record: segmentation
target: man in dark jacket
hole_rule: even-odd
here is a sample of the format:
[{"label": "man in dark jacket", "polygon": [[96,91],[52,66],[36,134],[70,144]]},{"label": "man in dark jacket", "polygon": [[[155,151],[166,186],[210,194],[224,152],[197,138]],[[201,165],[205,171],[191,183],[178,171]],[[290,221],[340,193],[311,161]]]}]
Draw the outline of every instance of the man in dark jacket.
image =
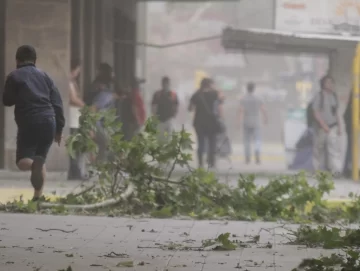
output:
[{"label": "man in dark jacket", "polygon": [[62,133],[65,123],[62,100],[58,90],[55,86],[53,80],[44,72],[35,67],[37,57],[35,49],[27,44],[17,48],[16,59],[17,68],[8,75],[5,84],[3,95],[3,102],[4,106],[15,106],[15,121],[18,127],[17,138],[16,163],[19,169],[25,171],[31,171],[31,182],[34,188],[34,201],[39,200],[42,194],[45,176],[45,163],[46,157],[51,146],[54,141],[60,145],[62,137]]}]

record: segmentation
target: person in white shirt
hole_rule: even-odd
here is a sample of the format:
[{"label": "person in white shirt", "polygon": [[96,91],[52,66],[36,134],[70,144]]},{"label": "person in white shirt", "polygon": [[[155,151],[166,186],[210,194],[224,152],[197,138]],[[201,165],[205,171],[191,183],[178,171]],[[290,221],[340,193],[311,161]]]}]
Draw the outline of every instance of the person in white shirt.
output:
[{"label": "person in white shirt", "polygon": [[[71,69],[69,87],[69,99],[70,103],[69,110],[70,108],[69,116],[69,120],[70,134],[76,133],[79,126],[79,119],[81,114],[80,109],[85,105],[80,95],[80,89],[78,83],[78,79],[80,75],[81,69],[81,63],[79,59],[73,59],[71,62]],[[68,180],[75,180],[84,179],[85,177],[84,167],[85,167],[84,159],[84,155],[79,155],[74,159],[70,158],[70,165],[68,175]]]}]

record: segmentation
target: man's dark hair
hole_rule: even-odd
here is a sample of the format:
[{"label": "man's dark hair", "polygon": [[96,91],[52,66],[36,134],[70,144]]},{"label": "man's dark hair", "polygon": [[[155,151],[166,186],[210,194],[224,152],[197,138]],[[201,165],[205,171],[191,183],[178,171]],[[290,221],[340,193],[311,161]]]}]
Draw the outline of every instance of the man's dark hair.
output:
[{"label": "man's dark hair", "polygon": [[249,82],[247,85],[247,90],[249,93],[253,93],[255,89],[255,84],[253,82]]},{"label": "man's dark hair", "polygon": [[330,75],[328,74],[324,76],[320,79],[320,85],[321,89],[324,89],[325,86],[325,82],[329,79],[333,81],[333,77]]},{"label": "man's dark hair", "polygon": [[100,63],[98,67],[98,71],[99,73],[104,75],[104,74],[108,75],[112,73],[113,71],[112,67],[107,63],[105,62],[101,62],[103,63]]},{"label": "man's dark hair", "polygon": [[111,66],[107,63],[103,62],[104,63],[100,63],[98,67],[98,73],[95,80],[96,83],[105,84],[109,86],[113,81],[112,72],[113,70]]},{"label": "man's dark hair", "polygon": [[70,66],[72,71],[79,67],[81,64],[81,60],[78,58],[73,58],[75,59],[71,59],[71,61]]},{"label": "man's dark hair", "polygon": [[210,78],[205,78],[201,81],[200,86],[201,90],[202,89],[210,87],[213,82],[214,81]]},{"label": "man's dark hair", "polygon": [[35,63],[37,58],[36,50],[32,46],[28,45],[23,45],[19,47],[16,52],[16,60],[19,62],[31,62]]},{"label": "man's dark hair", "polygon": [[170,78],[167,76],[162,77],[162,81],[161,79],[162,84],[166,84],[170,83]]}]

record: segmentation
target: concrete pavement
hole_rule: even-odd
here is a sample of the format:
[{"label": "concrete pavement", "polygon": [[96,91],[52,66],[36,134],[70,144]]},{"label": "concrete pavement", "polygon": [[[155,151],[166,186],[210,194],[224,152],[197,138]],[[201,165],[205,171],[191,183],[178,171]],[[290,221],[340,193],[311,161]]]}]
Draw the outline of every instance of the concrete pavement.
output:
[{"label": "concrete pavement", "polygon": [[[121,270],[128,271],[132,270],[161,271],[198,271],[238,270],[259,271],[266,270],[289,271],[296,267],[304,258],[317,257],[321,255],[329,255],[335,251],[328,250],[300,248],[296,246],[286,245],[287,239],[281,236],[285,231],[278,223],[207,221],[143,219],[91,217],[1,214],[0,228],[0,271],[55,271],[65,269],[70,265],[73,271],[85,271],[89,270],[100,271]],[[240,246],[235,251],[198,251],[203,241],[216,238],[219,234],[230,232],[232,239],[245,242],[257,235],[261,236],[259,242]]]}]

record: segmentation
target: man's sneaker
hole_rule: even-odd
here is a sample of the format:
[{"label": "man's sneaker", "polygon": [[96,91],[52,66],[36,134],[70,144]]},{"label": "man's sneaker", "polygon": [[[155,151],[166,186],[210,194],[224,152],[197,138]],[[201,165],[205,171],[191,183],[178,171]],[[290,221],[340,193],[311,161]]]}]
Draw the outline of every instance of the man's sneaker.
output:
[{"label": "man's sneaker", "polygon": [[45,160],[41,157],[40,156],[36,156],[35,158],[34,156],[31,172],[31,178],[30,178],[32,185],[36,191],[38,191],[43,188],[44,181],[42,172]]},{"label": "man's sneaker", "polygon": [[43,202],[47,201],[45,197],[43,196],[38,197],[34,196],[32,199],[33,202],[39,202],[39,201]]}]

